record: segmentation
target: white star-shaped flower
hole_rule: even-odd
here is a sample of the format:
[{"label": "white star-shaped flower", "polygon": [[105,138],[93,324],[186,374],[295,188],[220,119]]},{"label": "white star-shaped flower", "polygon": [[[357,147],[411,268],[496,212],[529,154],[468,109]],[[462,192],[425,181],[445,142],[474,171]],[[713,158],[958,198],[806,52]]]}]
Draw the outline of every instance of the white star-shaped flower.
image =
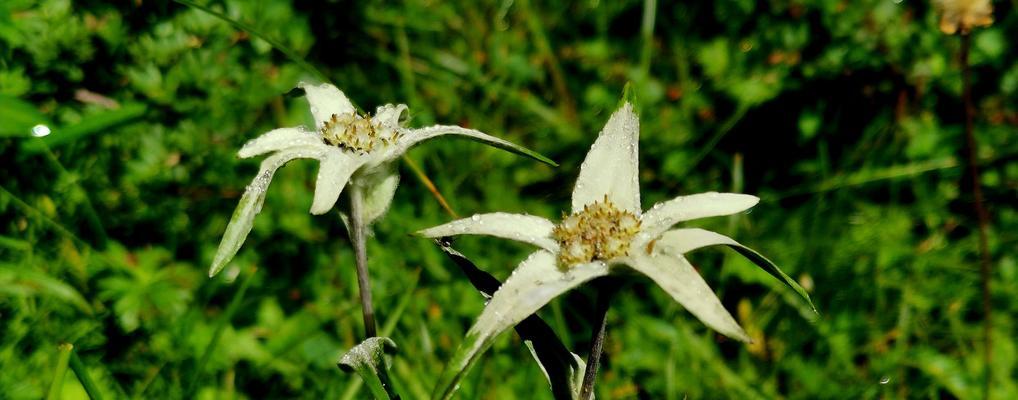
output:
[{"label": "white star-shaped flower", "polygon": [[724,335],[743,341],[750,341],[748,336],[724,307],[708,285],[683,255],[687,252],[710,245],[728,245],[748,257],[809,301],[805,291],[767,259],[724,235],[701,229],[672,229],[673,225],[688,220],[739,213],[757,204],[758,198],[750,195],[727,193],[706,193],[680,197],[654,205],[644,213],[641,209],[638,175],[638,151],[639,119],[628,102],[612,115],[584,160],[572,196],[572,212],[558,224],[537,216],[502,213],[481,214],[420,231],[420,235],[433,238],[464,234],[489,235],[528,243],[540,248],[520,264],[492,297],[443,373],[435,392],[435,398],[448,398],[468,368],[499,334],[512,327],[559,295],[592,279],[627,270],[646,275],[701,321]]},{"label": "white star-shaped flower", "polygon": [[315,123],[315,130],[310,130],[302,126],[274,129],[248,142],[237,152],[241,159],[271,153],[261,164],[259,172],[244,192],[222,239],[210,269],[210,276],[215,275],[230,261],[240,248],[252,228],[254,218],[262,207],[267,189],[276,170],[291,160],[302,158],[317,159],[321,164],[317,176],[313,201],[310,212],[314,214],[324,214],[332,208],[348,182],[364,188],[366,208],[363,217],[367,224],[380,217],[388,208],[398,183],[398,175],[392,167],[393,162],[413,146],[423,141],[443,135],[460,135],[499,148],[531,157],[551,165],[555,163],[539,154],[505,140],[471,129],[448,125],[437,125],[416,129],[402,127],[401,120],[407,111],[407,106],[388,104],[377,108],[374,116],[368,117],[359,115],[344,93],[331,84],[312,85],[301,82],[298,86],[305,91]]}]

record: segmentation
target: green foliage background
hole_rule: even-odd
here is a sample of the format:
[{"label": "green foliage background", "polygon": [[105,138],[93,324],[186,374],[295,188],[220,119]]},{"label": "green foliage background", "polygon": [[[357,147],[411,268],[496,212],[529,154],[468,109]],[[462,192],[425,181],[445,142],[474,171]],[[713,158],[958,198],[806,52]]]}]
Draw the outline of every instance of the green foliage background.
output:
[{"label": "green foliage background", "polygon": [[[821,313],[816,317],[790,291],[727,250],[703,250],[691,258],[756,343],[743,345],[718,337],[646,280],[628,282],[610,312],[605,364],[598,388],[600,398],[981,398],[984,367],[976,224],[964,171],[959,38],[942,35],[929,2],[796,0],[694,2],[614,1],[388,2],[212,1],[212,7],[261,31],[303,56],[366,110],[391,101],[408,103],[413,127],[439,122],[468,125],[525,145],[562,163],[557,170],[467,141],[431,141],[410,153],[460,214],[500,210],[556,217],[566,206],[579,163],[629,80],[634,83],[642,107],[641,176],[645,206],[681,194],[715,190],[758,194],[763,200],[750,214],[702,222],[763,252],[809,289]],[[0,399],[43,398],[54,378],[59,343],[73,343],[87,370],[108,397],[182,398],[192,387],[199,398],[363,398],[368,391],[352,392],[360,379],[340,372],[334,364],[361,336],[352,253],[338,215],[309,216],[315,163],[295,162],[278,172],[253,232],[230,271],[208,280],[206,270],[237,199],[258,165],[234,156],[242,143],[271,128],[311,123],[306,101],[285,93],[312,75],[266,43],[204,12],[166,1],[5,0],[0,12]],[[424,398],[484,300],[430,243],[407,233],[450,220],[406,165],[391,213],[377,224],[369,249],[378,313],[401,348],[392,374],[405,398]],[[974,32],[972,56],[979,161],[992,221],[993,399],[1018,398],[1016,200],[1018,192],[1018,67],[1015,50],[1018,25],[1014,1],[995,1],[995,25]],[[459,391],[463,398],[551,398],[541,372],[515,334],[506,334],[469,375]],[[541,313],[571,347],[584,356],[595,292],[579,290],[545,308]],[[456,246],[493,274],[504,278],[528,249],[493,238],[464,238]],[[70,398],[85,396],[73,373],[57,388]],[[233,314],[224,311],[247,279],[249,285]],[[29,137],[37,123],[53,128],[44,140]],[[202,358],[217,330],[222,339]]]}]

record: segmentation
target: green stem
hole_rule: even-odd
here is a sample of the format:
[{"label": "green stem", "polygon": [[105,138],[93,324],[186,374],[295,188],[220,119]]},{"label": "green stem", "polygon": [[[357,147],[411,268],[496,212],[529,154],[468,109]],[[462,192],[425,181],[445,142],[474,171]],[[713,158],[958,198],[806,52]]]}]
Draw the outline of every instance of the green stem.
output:
[{"label": "green stem", "polygon": [[244,277],[225,311],[216,323],[215,329],[211,338],[196,366],[195,370],[188,385],[185,398],[191,398],[197,388],[202,376],[204,369],[215,350],[226,326],[238,309],[252,281],[257,269],[252,268],[251,272]]},{"label": "green stem", "polygon": [[366,239],[365,235],[366,227],[363,219],[364,199],[363,187],[354,182],[349,186],[351,202],[351,241],[354,248],[358,285],[366,338],[376,337],[376,329],[370,289],[370,282],[367,264]]},{"label": "green stem", "polygon": [[70,366],[87,394],[91,400],[101,400],[104,398],[101,393],[98,387],[92,379],[85,366],[77,354],[78,353],[72,351],[70,358]]},{"label": "green stem", "polygon": [[[100,249],[105,249],[108,240],[108,236],[88,193],[77,179],[72,179],[75,188],[82,196],[82,202],[85,207],[85,216],[89,226],[95,235],[96,246]],[[42,146],[45,155],[50,164],[59,170],[62,176],[70,177],[70,173],[59,160],[45,140],[37,140]]]},{"label": "green stem", "polygon": [[71,355],[74,346],[68,343],[63,343],[58,346],[58,351],[59,351],[57,363],[55,366],[53,379],[46,400],[57,400],[61,398],[64,379]]}]

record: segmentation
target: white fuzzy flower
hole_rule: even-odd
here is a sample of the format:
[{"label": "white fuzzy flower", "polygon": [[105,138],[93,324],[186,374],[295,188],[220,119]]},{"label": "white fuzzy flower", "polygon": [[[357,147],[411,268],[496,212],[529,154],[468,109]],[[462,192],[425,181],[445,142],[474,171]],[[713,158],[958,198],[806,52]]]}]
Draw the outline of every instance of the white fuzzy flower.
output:
[{"label": "white fuzzy flower", "polygon": [[371,118],[359,115],[344,93],[331,84],[314,85],[301,82],[298,86],[305,91],[315,123],[313,130],[302,126],[272,130],[246,143],[237,153],[242,159],[270,153],[262,162],[259,172],[245,191],[224,234],[210,269],[210,276],[215,275],[230,261],[240,248],[253,226],[253,220],[262,207],[267,189],[276,170],[291,160],[304,158],[320,160],[311,214],[324,214],[334,206],[339,196],[348,183],[359,185],[365,192],[365,208],[363,218],[367,224],[380,217],[388,208],[398,183],[398,176],[391,164],[415,144],[443,135],[460,135],[496,147],[531,157],[552,165],[556,163],[534,152],[512,143],[475,130],[458,126],[438,125],[415,129],[403,127],[401,121],[407,111],[407,106],[389,104],[379,107]]},{"label": "white fuzzy flower", "polygon": [[436,238],[462,234],[481,234],[521,241],[541,248],[520,264],[493,296],[473,326],[440,379],[435,394],[436,398],[449,398],[466,370],[498,335],[532,314],[556,297],[590,280],[625,269],[647,276],[705,324],[725,335],[743,341],[750,341],[748,336],[724,307],[711,289],[684,256],[687,252],[710,245],[728,245],[748,257],[809,301],[805,291],[767,259],[723,235],[700,229],[671,229],[677,223],[693,219],[734,214],[753,207],[760,199],[746,194],[708,193],[679,197],[655,205],[645,212],[641,210],[638,176],[638,149],[639,121],[631,104],[627,103],[612,115],[583,162],[572,196],[572,212],[558,224],[537,216],[499,213],[477,215],[420,231],[421,236]]}]

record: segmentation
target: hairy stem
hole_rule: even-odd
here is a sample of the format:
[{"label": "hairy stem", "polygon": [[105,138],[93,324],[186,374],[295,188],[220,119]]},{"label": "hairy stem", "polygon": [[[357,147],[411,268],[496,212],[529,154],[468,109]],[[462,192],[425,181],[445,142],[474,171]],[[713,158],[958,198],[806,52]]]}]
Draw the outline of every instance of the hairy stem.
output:
[{"label": "hairy stem", "polygon": [[596,324],[592,330],[589,353],[579,397],[580,400],[586,400],[590,399],[593,393],[593,389],[600,363],[606,332],[607,313],[610,307],[610,303],[615,291],[614,286],[601,279],[595,287],[598,288],[598,297],[594,312],[591,316],[591,322]]},{"label": "hairy stem", "polygon": [[991,315],[992,311],[990,285],[991,275],[991,262],[988,241],[989,213],[985,207],[981,185],[977,154],[977,144],[974,132],[974,121],[975,109],[972,98],[971,89],[971,73],[969,65],[970,35],[963,32],[961,39],[961,60],[963,87],[963,96],[965,120],[966,154],[969,175],[972,187],[974,209],[978,222],[980,261],[980,277],[982,290],[984,351],[984,399],[989,399],[992,377],[991,371],[992,359],[992,326]]},{"label": "hairy stem", "polygon": [[363,219],[364,199],[363,187],[355,183],[349,186],[351,202],[350,218],[351,222],[351,241],[354,249],[359,291],[366,338],[376,337],[376,328],[371,296],[369,274],[367,266],[366,240],[365,235],[366,227]]}]

